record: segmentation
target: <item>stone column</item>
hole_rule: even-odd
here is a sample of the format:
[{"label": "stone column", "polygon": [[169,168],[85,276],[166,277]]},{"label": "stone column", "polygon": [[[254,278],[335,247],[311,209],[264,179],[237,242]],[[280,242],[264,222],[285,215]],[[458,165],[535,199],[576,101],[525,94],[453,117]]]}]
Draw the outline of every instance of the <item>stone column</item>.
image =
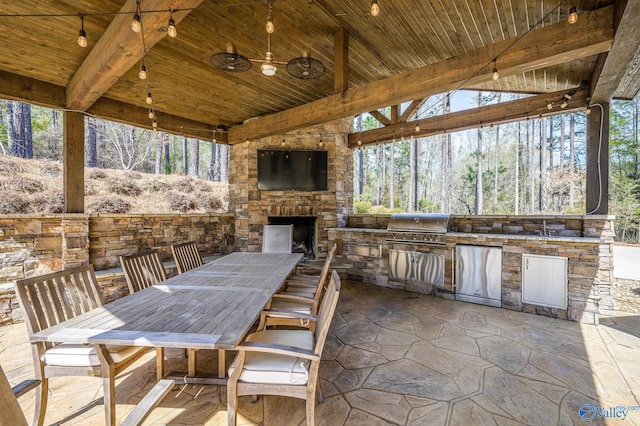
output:
[{"label": "stone column", "polygon": [[85,214],[64,214],[61,221],[62,235],[62,265],[64,269],[68,268],[89,264],[89,216]]}]

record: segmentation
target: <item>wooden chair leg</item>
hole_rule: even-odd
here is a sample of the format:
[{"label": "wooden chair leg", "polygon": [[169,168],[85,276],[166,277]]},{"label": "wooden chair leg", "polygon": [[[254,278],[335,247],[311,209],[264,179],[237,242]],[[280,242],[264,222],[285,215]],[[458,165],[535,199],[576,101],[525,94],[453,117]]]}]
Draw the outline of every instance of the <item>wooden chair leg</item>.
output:
[{"label": "wooden chair leg", "polygon": [[230,381],[227,384],[227,412],[228,426],[236,426],[237,414],[237,383]]},{"label": "wooden chair leg", "polygon": [[157,377],[158,381],[163,379],[165,374],[164,365],[164,348],[162,347],[156,347],[156,365]]},{"label": "wooden chair leg", "polygon": [[307,426],[315,426],[314,414],[315,406],[315,395],[312,395],[306,399],[306,414]]},{"label": "wooden chair leg", "polygon": [[35,398],[34,411],[34,425],[42,426],[44,423],[47,404],[49,387],[48,386],[48,378],[42,377],[39,392],[36,392]]}]

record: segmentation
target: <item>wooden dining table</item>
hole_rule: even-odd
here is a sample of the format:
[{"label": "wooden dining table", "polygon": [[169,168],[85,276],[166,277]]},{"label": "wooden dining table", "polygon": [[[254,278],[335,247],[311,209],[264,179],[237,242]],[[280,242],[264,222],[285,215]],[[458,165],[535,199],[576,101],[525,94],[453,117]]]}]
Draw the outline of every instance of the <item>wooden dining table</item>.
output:
[{"label": "wooden dining table", "polygon": [[103,306],[31,335],[29,340],[99,345],[118,345],[192,349],[209,349],[220,350],[217,377],[204,378],[188,377],[184,374],[178,377],[185,383],[225,383],[226,369],[224,361],[224,350],[232,350],[238,345],[254,323],[267,303],[302,258],[302,254],[249,253],[237,252],[225,256],[140,291],[116,300]]}]

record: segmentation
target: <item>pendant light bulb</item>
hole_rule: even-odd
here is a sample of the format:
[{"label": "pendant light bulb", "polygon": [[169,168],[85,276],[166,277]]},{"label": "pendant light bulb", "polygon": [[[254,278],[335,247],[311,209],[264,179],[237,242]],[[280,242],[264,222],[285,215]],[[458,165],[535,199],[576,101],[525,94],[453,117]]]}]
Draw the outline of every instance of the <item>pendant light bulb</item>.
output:
[{"label": "pendant light bulb", "polygon": [[568,23],[571,24],[575,24],[578,20],[579,17],[577,11],[576,7],[571,7],[568,19]]},{"label": "pendant light bulb", "polygon": [[499,79],[499,75],[496,63],[496,59],[494,59],[493,62],[494,66],[493,67],[492,74],[492,78],[495,82],[496,81]]},{"label": "pendant light bulb", "polygon": [[133,16],[131,23],[131,28],[134,32],[139,33],[142,31],[142,27],[139,13],[135,12]]},{"label": "pendant light bulb", "polygon": [[77,41],[78,45],[84,48],[87,47],[88,43],[86,37],[86,33],[84,29],[84,15],[81,15],[81,28],[79,31],[79,35]]},{"label": "pendant light bulb", "polygon": [[152,104],[153,102],[151,94],[151,92],[149,92],[147,93],[146,102],[148,104]]},{"label": "pendant light bulb", "polygon": [[370,12],[371,16],[375,17],[379,15],[380,10],[379,9],[378,0],[372,0]]},{"label": "pendant light bulb", "polygon": [[143,80],[145,80],[147,77],[147,71],[146,67],[143,62],[143,64],[141,64],[139,72],[139,78]]},{"label": "pendant light bulb", "polygon": [[175,21],[172,16],[171,14],[169,18],[167,32],[170,37],[175,38],[177,35],[177,31]]}]

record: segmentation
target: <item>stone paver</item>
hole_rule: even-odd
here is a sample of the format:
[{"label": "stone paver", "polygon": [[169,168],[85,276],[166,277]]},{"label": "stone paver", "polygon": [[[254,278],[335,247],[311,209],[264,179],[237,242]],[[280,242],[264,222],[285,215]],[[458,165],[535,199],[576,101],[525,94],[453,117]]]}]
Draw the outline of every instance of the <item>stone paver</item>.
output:
[{"label": "stone paver", "polygon": [[[640,315],[626,315],[603,319],[598,327],[554,319],[344,281],[337,312],[328,337],[320,373],[325,402],[316,407],[316,425],[569,425],[574,424],[605,425],[640,425],[640,409],[628,412],[625,420],[596,418],[586,423],[578,411],[587,404],[606,408],[618,405],[640,405]],[[226,387],[189,385],[176,387],[152,414],[147,424],[194,425],[226,425]],[[99,380],[91,378],[57,378],[50,381],[51,393],[45,424],[86,425],[103,425],[102,389]],[[305,401],[267,395],[253,404],[250,397],[240,397],[238,425],[305,425]],[[0,362],[12,385],[34,375],[24,324],[0,327]],[[117,413],[122,418],[153,385],[155,378],[154,355],[152,351],[117,378]],[[199,370],[215,371],[217,352],[200,351]],[[30,420],[33,412],[33,393],[20,399],[21,406]],[[185,359],[170,359],[171,369],[184,368]]]}]

